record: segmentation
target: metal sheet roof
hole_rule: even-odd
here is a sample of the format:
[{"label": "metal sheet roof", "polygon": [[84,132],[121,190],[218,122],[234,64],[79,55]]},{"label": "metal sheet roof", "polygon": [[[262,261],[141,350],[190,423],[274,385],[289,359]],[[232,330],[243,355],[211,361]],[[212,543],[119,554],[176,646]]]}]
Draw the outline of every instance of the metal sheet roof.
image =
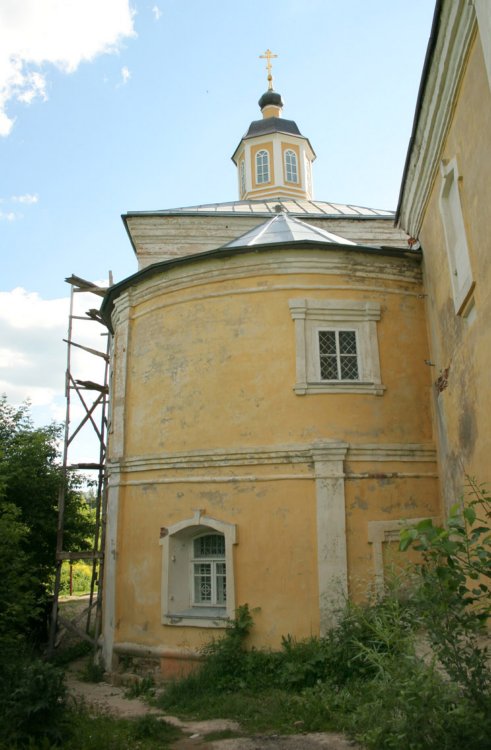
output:
[{"label": "metal sheet roof", "polygon": [[275,132],[281,132],[287,134],[301,135],[297,125],[294,121],[285,119],[280,117],[270,117],[260,120],[252,121],[243,139],[254,137]]},{"label": "metal sheet roof", "polygon": [[390,211],[322,201],[310,201],[303,199],[283,198],[279,197],[265,200],[232,201],[220,203],[205,204],[186,207],[149,211],[129,211],[126,216],[150,215],[209,214],[277,214],[279,206],[291,214],[298,216],[319,216],[361,218],[379,218],[394,219],[394,212]]},{"label": "metal sheet roof", "polygon": [[224,245],[223,248],[246,247],[258,245],[300,242],[320,242],[356,246],[355,243],[319,228],[313,226],[294,217],[282,212],[237,238]]}]

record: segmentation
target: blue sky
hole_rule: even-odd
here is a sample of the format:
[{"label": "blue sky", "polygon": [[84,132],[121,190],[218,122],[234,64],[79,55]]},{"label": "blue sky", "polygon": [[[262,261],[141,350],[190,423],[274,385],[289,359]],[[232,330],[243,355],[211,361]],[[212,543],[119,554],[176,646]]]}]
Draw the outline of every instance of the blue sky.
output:
[{"label": "blue sky", "polygon": [[252,0],[244,4],[227,0],[71,0],[0,0],[0,246],[2,271],[0,289],[0,388],[14,401],[30,396],[40,420],[63,417],[64,343],[68,288],[63,279],[72,273],[93,280],[103,280],[111,269],[116,281],[136,271],[136,263],[119,215],[127,211],[157,209],[237,199],[236,174],[230,157],[251,120],[260,118],[257,101],[267,86],[265,64],[258,56],[268,47],[279,56],[273,65],[274,85],[285,99],[284,117],[295,120],[318,154],[314,167],[314,194],[319,200],[395,209],[434,6],[432,0]]}]

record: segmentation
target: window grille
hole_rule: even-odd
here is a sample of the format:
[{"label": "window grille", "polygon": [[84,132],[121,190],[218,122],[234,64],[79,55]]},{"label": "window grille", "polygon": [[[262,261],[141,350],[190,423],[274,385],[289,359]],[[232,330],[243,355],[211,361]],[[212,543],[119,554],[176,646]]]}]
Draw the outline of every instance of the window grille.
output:
[{"label": "window grille", "polygon": [[285,153],[286,180],[287,182],[297,183],[298,181],[297,158],[295,152],[291,150],[286,150]]},{"label": "window grille", "polygon": [[320,376],[322,380],[359,380],[359,375],[357,345],[356,336],[356,332],[351,330],[322,330],[318,332],[319,342]]},{"label": "window grille", "polygon": [[225,556],[225,539],[223,535],[217,534],[208,534],[195,539],[193,543],[194,560],[192,564],[193,568],[193,583],[194,605],[222,606],[226,604],[226,564],[224,560]]},{"label": "window grille", "polygon": [[256,181],[258,184],[265,183],[269,182],[269,156],[267,151],[261,149],[256,155]]}]

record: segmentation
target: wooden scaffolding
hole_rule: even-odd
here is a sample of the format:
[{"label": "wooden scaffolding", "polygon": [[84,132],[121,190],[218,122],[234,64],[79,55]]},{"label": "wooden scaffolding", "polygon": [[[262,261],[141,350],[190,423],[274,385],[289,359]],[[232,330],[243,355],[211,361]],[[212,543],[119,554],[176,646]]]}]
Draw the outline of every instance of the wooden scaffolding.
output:
[{"label": "wooden scaffolding", "polygon": [[[52,657],[65,632],[75,632],[79,638],[89,642],[93,646],[94,660],[98,660],[98,642],[101,631],[107,487],[106,460],[108,413],[110,334],[97,308],[91,308],[83,314],[77,314],[75,307],[76,296],[80,294],[91,294],[103,298],[107,289],[73,275],[65,279],[71,286],[68,332],[65,342],[67,346],[67,361],[65,381],[66,410],[63,452],[62,477],[58,499],[58,518],[56,552],[56,567],[47,656]],[[69,486],[69,475],[71,471],[90,472],[95,482],[95,526],[91,549],[84,551],[67,551],[64,547],[64,536],[66,497]],[[60,615],[59,604],[63,562],[67,561],[71,564],[80,560],[89,561],[92,569],[89,599],[82,617],[72,621]],[[77,366],[74,362],[74,350],[80,350],[102,362],[98,369],[102,374],[101,383],[77,378]],[[75,340],[82,332],[81,327],[97,325],[104,327],[105,346],[102,351],[87,346]],[[71,458],[76,439],[90,431],[95,461],[72,463]],[[73,420],[74,410],[72,402],[75,397],[82,408],[81,417]]]}]

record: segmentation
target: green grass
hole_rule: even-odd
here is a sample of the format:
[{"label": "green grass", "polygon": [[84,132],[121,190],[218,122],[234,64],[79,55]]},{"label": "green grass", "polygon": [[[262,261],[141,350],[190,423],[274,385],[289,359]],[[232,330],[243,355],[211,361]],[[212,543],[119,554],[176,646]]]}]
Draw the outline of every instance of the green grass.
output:
[{"label": "green grass", "polygon": [[[324,637],[297,641],[290,637],[283,638],[282,649],[276,652],[244,649],[244,641],[251,626],[244,608],[223,638],[208,645],[200,669],[179,682],[172,683],[154,701],[160,708],[187,719],[229,718],[237,721],[247,734],[266,733],[291,734],[300,732],[333,731],[345,732],[369,750],[481,750],[488,745],[491,728],[491,695],[488,689],[482,690],[477,702],[471,693],[465,694],[461,685],[444,676],[434,663],[425,661],[417,653],[418,622],[414,603],[403,589],[388,593],[384,599],[361,606],[348,604],[340,619],[338,626]],[[488,675],[483,652],[477,665],[482,667],[483,679]]]},{"label": "green grass", "polygon": [[[171,743],[182,737],[180,730],[154,716],[149,715],[135,719],[126,719],[116,718],[106,715],[93,715],[85,708],[77,708],[69,712],[70,726],[70,735],[62,745],[57,747],[61,750],[121,750],[127,748],[134,750],[164,750],[171,747]],[[46,750],[41,746],[40,750]]]},{"label": "green grass", "polygon": [[278,732],[284,734],[290,734],[306,731],[326,731],[336,728],[333,719],[326,705],[309,697],[305,694],[297,694],[272,688],[262,691],[244,689],[231,692],[207,693],[185,697],[183,692],[179,695],[162,694],[156,699],[156,704],[165,711],[176,711],[182,719],[199,720],[218,718],[236,720],[246,733],[267,732]]}]

